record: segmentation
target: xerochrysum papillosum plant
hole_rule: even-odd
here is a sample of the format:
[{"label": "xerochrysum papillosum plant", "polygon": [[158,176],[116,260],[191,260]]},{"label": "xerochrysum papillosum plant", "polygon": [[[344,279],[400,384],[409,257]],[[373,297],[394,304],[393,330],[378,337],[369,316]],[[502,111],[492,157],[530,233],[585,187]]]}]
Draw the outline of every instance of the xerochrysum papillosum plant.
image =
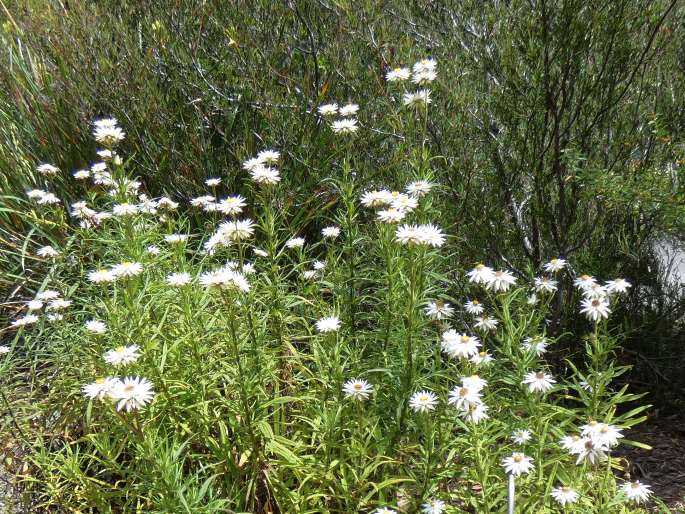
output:
[{"label": "xerochrysum papillosum plant", "polygon": [[[619,405],[637,398],[611,386],[625,369],[614,365],[615,339],[607,332],[606,319],[630,284],[619,279],[600,285],[592,276],[576,276],[564,259],[551,259],[535,277],[478,264],[466,274],[447,273],[458,250],[439,210],[440,185],[433,173],[425,136],[431,92],[403,92],[407,135],[401,149],[409,165],[397,175],[399,190],[368,189],[355,159],[353,141],[360,126],[355,104],[319,106],[320,118],[340,114],[331,124],[331,137],[341,138],[340,169],[324,184],[338,205],[306,220],[285,200],[289,195],[280,178],[290,163],[279,151],[265,149],[244,161],[239,191],[224,191],[222,177],[207,178],[208,193],[185,203],[164,197],[154,199],[140,193],[141,185],[115,150],[125,135],[113,119],[94,123],[102,161],[73,175],[84,182],[87,199],[69,205],[70,224],[59,200],[44,189],[29,191],[43,215],[66,227],[64,247],[43,247],[36,252],[52,264],[43,288],[12,323],[17,335],[1,350],[3,371],[26,369],[25,361],[39,359],[52,366],[49,390],[34,408],[55,435],[48,444],[43,434],[22,433],[44,504],[103,511],[188,512],[503,512],[511,478],[518,512],[637,512],[650,495],[649,486],[614,478],[619,461],[611,455],[643,409],[618,410]],[[554,365],[544,360],[555,343],[545,321],[560,283],[574,280],[581,299],[579,307],[588,318],[588,333],[576,336],[585,357]],[[436,62],[429,59],[388,73],[387,80],[395,87],[410,79],[424,89],[437,78]],[[42,164],[38,171],[48,179],[60,172],[56,167]],[[189,224],[199,209],[206,219],[204,226]],[[75,285],[64,280],[76,270],[80,278]]]}]

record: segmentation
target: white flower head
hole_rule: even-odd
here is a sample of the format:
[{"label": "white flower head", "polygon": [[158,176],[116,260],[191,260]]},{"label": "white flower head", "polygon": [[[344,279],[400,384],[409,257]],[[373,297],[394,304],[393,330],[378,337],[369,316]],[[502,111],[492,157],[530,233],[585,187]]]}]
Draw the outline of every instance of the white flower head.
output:
[{"label": "white flower head", "polygon": [[579,499],[579,495],[574,489],[564,486],[556,487],[551,490],[550,494],[554,500],[558,503],[563,506],[574,503]]},{"label": "white flower head", "polygon": [[147,379],[139,377],[126,377],[119,382],[111,391],[110,396],[117,404],[116,409],[119,411],[124,409],[128,412],[143,408],[154,399],[154,393],[152,385]]},{"label": "white flower head", "polygon": [[566,260],[559,258],[553,258],[547,263],[543,266],[544,270],[550,273],[555,273],[565,268],[567,263],[566,264]]},{"label": "white flower head", "polygon": [[57,167],[50,164],[45,163],[38,166],[37,166],[36,170],[39,174],[44,175],[55,175],[59,173],[61,171]]},{"label": "white flower head", "polygon": [[338,317],[334,316],[329,316],[319,319],[315,324],[317,330],[321,333],[335,332],[338,331],[341,325],[341,322]]},{"label": "white flower head", "polygon": [[98,378],[93,382],[82,386],[82,391],[83,395],[90,399],[104,400],[109,397],[112,392],[119,384],[119,379],[114,377],[104,377],[102,378]]},{"label": "white flower head", "polygon": [[608,317],[611,311],[609,308],[609,303],[606,299],[596,298],[587,298],[581,301],[581,313],[585,314],[588,319],[593,322],[597,322]]},{"label": "white flower head", "polygon": [[337,103],[332,103],[328,104],[324,104],[319,106],[317,110],[318,110],[319,114],[323,116],[330,116],[334,115],[338,113],[338,107]]},{"label": "white flower head", "polygon": [[221,178],[215,177],[211,177],[204,180],[205,184],[210,187],[214,187],[218,186],[221,182]]},{"label": "white flower head", "polygon": [[90,177],[90,171],[85,169],[81,170],[78,170],[73,173],[73,177],[78,180],[82,180],[86,179]]},{"label": "white flower head", "polygon": [[532,435],[530,431],[526,429],[515,429],[512,434],[512,439],[516,444],[523,445],[532,439]]},{"label": "white flower head", "polygon": [[638,480],[633,482],[626,482],[621,486],[621,490],[626,496],[629,500],[638,503],[646,502],[652,494],[651,488],[652,487],[642,483]]},{"label": "white flower head", "polygon": [[478,284],[486,284],[490,283],[493,279],[494,271],[489,267],[483,264],[479,263],[471,270],[466,274],[470,282]]},{"label": "white flower head", "polygon": [[94,334],[98,334],[99,335],[107,333],[107,326],[104,322],[97,320],[87,320],[85,323],[86,330]]},{"label": "white flower head", "polygon": [[557,281],[552,279],[548,277],[536,277],[534,282],[535,284],[535,290],[540,293],[553,293],[557,290],[558,286],[557,285]]},{"label": "white flower head", "polygon": [[527,474],[534,469],[533,459],[522,453],[514,452],[512,455],[503,459],[502,464],[505,469],[506,473],[516,476],[523,474]]},{"label": "white flower head", "polygon": [[448,303],[440,300],[436,300],[429,303],[424,309],[427,316],[432,319],[439,320],[450,317],[454,314],[454,308]]},{"label": "white flower head", "polygon": [[339,108],[339,115],[345,117],[356,115],[359,110],[359,106],[353,103],[349,103]]},{"label": "white flower head", "polygon": [[44,305],[43,301],[36,299],[29,301],[26,304],[27,310],[31,311],[40,310],[43,306]]},{"label": "white flower head", "polygon": [[442,514],[446,508],[446,504],[444,501],[437,499],[429,499],[427,502],[421,505],[421,512],[424,514]]},{"label": "white flower head", "polygon": [[56,291],[52,290],[46,290],[41,292],[37,293],[36,298],[38,300],[44,301],[48,300],[52,300],[60,297],[60,293]]},{"label": "white flower head", "polygon": [[474,327],[484,332],[491,331],[496,329],[499,323],[497,319],[486,316],[480,316],[475,319],[476,321]]},{"label": "white flower head", "polygon": [[278,170],[274,168],[262,166],[261,164],[249,172],[252,180],[256,183],[263,185],[274,185],[280,182],[281,178]]},{"label": "white flower head", "polygon": [[503,270],[499,270],[497,271],[493,271],[487,282],[485,283],[486,289],[491,289],[497,292],[505,292],[512,286],[516,283],[516,279],[510,272]]},{"label": "white flower head", "polygon": [[542,371],[537,372],[528,372],[521,383],[527,385],[530,392],[536,392],[545,393],[552,389],[556,381],[552,376]]},{"label": "white flower head", "polygon": [[140,358],[139,347],[134,344],[133,345],[119,346],[112,350],[106,351],[103,357],[106,362],[115,366],[122,366],[136,362]]},{"label": "white flower head", "polygon": [[625,294],[632,285],[626,280],[622,278],[618,278],[613,280],[607,281],[605,285],[605,289],[608,293],[613,294]]},{"label": "white flower head", "polygon": [[234,196],[230,196],[220,201],[216,204],[216,210],[224,214],[229,215],[236,215],[241,213],[246,205],[245,198],[239,195]]},{"label": "white flower head", "polygon": [[38,316],[31,314],[27,314],[24,316],[16,319],[12,321],[10,326],[14,328],[21,327],[29,325],[34,324],[39,320]]},{"label": "white flower head", "polygon": [[484,308],[482,304],[476,299],[471,299],[465,303],[464,308],[467,313],[476,316],[481,314],[484,312]]},{"label": "white flower head", "polygon": [[416,412],[425,413],[434,410],[438,403],[438,399],[435,394],[426,390],[425,390],[414,393],[410,398],[409,403],[410,408]]},{"label": "white flower head", "polygon": [[280,152],[272,149],[265,149],[258,152],[257,157],[258,161],[262,163],[262,164],[266,164],[270,165],[279,163],[280,157]]},{"label": "white flower head", "polygon": [[478,354],[480,345],[481,345],[477,337],[461,333],[457,333],[454,329],[449,329],[442,334],[442,338],[441,345],[443,352],[452,358],[457,358],[468,359]]},{"label": "white flower head", "polygon": [[373,385],[362,379],[351,379],[343,384],[343,391],[347,397],[357,400],[366,400],[373,392]]},{"label": "white flower head", "polygon": [[411,183],[407,186],[406,191],[411,195],[416,198],[421,197],[429,193],[433,187],[433,185],[431,182],[424,180],[419,180]]},{"label": "white flower head", "polygon": [[172,273],[166,276],[166,283],[170,286],[174,287],[178,287],[183,286],[188,284],[193,280],[190,274],[186,272],[178,272],[176,273]]},{"label": "white flower head", "polygon": [[285,246],[288,248],[299,248],[303,247],[305,243],[305,239],[301,237],[294,237],[285,242]]},{"label": "white flower head", "polygon": [[117,278],[122,277],[126,278],[136,276],[142,273],[143,269],[142,265],[137,262],[125,261],[111,267],[111,273]]},{"label": "white flower head", "polygon": [[410,107],[418,108],[425,107],[433,102],[430,97],[431,91],[426,89],[422,89],[417,91],[413,93],[405,93],[403,96],[403,102],[405,106]]},{"label": "white flower head", "polygon": [[397,82],[406,80],[410,78],[411,72],[409,68],[403,67],[400,67],[389,70],[386,74],[386,81],[391,82]]},{"label": "white flower head", "polygon": [[331,226],[323,228],[321,232],[323,237],[329,239],[333,239],[337,238],[340,234],[340,228],[336,226]]},{"label": "white flower head", "polygon": [[350,134],[355,133],[358,129],[357,120],[350,118],[343,118],[332,122],[331,127],[332,131],[337,134]]},{"label": "white flower head", "polygon": [[10,352],[11,351],[10,347],[9,347],[5,345],[0,345],[0,355],[4,355]]}]

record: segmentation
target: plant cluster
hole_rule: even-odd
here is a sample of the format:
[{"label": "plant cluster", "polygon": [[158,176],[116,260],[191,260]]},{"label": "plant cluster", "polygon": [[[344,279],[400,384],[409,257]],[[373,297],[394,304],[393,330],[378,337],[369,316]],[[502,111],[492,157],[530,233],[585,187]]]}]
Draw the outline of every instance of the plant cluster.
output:
[{"label": "plant cluster", "polygon": [[[131,160],[116,150],[126,136],[115,119],[98,119],[93,125],[100,161],[74,173],[83,197],[75,201],[50,193],[50,181],[64,175],[56,165],[40,164],[36,169],[42,183],[26,193],[41,216],[65,230],[63,244],[28,248],[50,265],[39,289],[4,331],[17,331],[1,349],[2,397],[12,416],[15,441],[27,451],[25,481],[40,506],[103,512],[366,512],[483,513],[504,511],[509,490],[519,512],[639,512],[652,495],[648,485],[615,476],[622,462],[612,454],[647,406],[628,405],[639,397],[613,385],[626,368],[615,363],[616,337],[608,330],[607,319],[632,285],[622,278],[604,282],[575,272],[567,258],[553,258],[529,273],[477,264],[465,274],[449,269],[450,255],[458,248],[457,225],[441,211],[442,186],[435,177],[427,126],[431,111],[431,85],[438,73],[435,59],[423,59],[410,68],[399,67],[387,74],[392,103],[402,104],[399,126],[408,158],[389,184],[374,183],[359,173],[355,142],[374,127],[359,121],[357,104],[315,106],[310,113],[328,126],[339,150],[335,167],[321,185],[334,205],[305,219],[309,235],[316,226],[317,239],[304,236],[302,210],[289,202],[280,177],[293,165],[276,149],[243,156],[242,170],[232,170],[242,183],[239,192],[224,189],[222,176],[206,178],[207,192],[185,204],[165,196],[153,198],[144,193]],[[548,335],[548,321],[561,282],[573,283],[587,330],[572,337],[584,356],[574,361],[545,361],[558,338]],[[189,216],[203,216],[202,230],[191,230]]]}]

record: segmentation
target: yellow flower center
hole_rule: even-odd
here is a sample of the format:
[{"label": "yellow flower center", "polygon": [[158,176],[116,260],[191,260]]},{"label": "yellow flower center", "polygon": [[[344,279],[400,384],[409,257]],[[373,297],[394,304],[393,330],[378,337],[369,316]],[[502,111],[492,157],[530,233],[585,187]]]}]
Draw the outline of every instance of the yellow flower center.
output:
[{"label": "yellow flower center", "polygon": [[95,381],[96,384],[103,384],[105,383],[105,379],[101,377],[98,377]]},{"label": "yellow flower center", "polygon": [[124,346],[119,346],[115,348],[115,351],[119,353],[123,352],[125,348]]}]

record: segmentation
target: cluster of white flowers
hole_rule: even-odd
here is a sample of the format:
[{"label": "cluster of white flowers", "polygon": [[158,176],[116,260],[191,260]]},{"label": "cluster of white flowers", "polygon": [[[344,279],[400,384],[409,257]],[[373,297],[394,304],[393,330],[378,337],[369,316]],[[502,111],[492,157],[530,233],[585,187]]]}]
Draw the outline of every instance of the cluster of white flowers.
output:
[{"label": "cluster of white flowers", "polygon": [[334,133],[343,134],[348,134],[356,132],[358,129],[357,119],[351,118],[359,112],[359,106],[353,103],[349,103],[339,107],[337,103],[322,104],[318,108],[318,113],[324,117],[339,115],[341,118],[331,122],[331,128]]},{"label": "cluster of white flowers", "polygon": [[[389,82],[403,82],[411,78],[411,81],[418,86],[426,86],[433,82],[437,77],[437,61],[432,58],[428,58],[418,61],[413,65],[411,70],[406,67],[399,67],[391,70],[386,73],[386,80]],[[414,92],[405,92],[403,96],[403,102],[405,106],[414,107],[424,107],[431,103],[430,90],[426,89],[420,89]]]},{"label": "cluster of white flowers", "polygon": [[216,251],[217,246],[222,247],[228,247],[235,243],[251,238],[254,234],[255,224],[250,218],[243,220],[237,220],[222,222],[218,227],[214,234],[204,243],[204,248],[207,253],[211,255]]},{"label": "cluster of white flowers", "polygon": [[458,409],[460,416],[466,420],[476,424],[483,420],[488,419],[488,407],[482,402],[481,392],[487,384],[486,380],[477,375],[473,375],[468,377],[463,377],[461,385],[454,388],[449,395],[448,403]]},{"label": "cluster of white flowers", "polygon": [[143,270],[143,267],[141,263],[133,261],[124,261],[118,264],[112,265],[109,269],[103,268],[89,272],[87,275],[88,280],[94,283],[110,283],[115,281],[118,279],[125,279],[137,276],[141,274]]},{"label": "cluster of white flowers", "polygon": [[256,183],[262,185],[274,185],[281,181],[280,174],[277,168],[273,167],[280,161],[280,152],[275,150],[267,149],[259,152],[256,157],[247,160],[243,162],[243,169],[249,172],[251,179]]},{"label": "cluster of white flowers", "polygon": [[63,299],[58,291],[51,290],[46,290],[37,293],[34,299],[25,301],[25,306],[28,313],[14,320],[10,324],[11,327],[18,328],[35,324],[41,319],[37,312],[45,310],[45,319],[48,321],[58,321],[63,319],[63,314],[60,312],[68,308],[72,305],[72,301]]}]

